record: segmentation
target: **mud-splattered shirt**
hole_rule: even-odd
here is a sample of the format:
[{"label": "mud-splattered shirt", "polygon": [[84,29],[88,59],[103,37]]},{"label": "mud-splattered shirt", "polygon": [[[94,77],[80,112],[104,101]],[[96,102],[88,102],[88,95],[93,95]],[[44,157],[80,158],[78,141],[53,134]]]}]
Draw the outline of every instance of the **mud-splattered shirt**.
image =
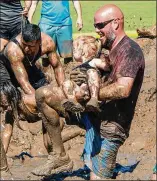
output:
[{"label": "mud-splattered shirt", "polygon": [[[112,138],[119,138],[124,141],[128,136],[129,135],[129,131],[132,119],[133,119],[135,107],[142,83],[144,74],[144,70],[145,66],[144,56],[142,51],[138,44],[128,37],[126,35],[109,54],[110,64],[112,69],[110,74],[108,78],[108,84],[114,83],[120,77],[129,77],[134,78],[134,82],[130,96],[126,98],[115,100],[110,101],[105,103],[102,107],[103,110],[101,115],[100,116],[101,124],[99,125],[101,134],[105,137]],[[98,122],[95,119],[94,123]]]}]

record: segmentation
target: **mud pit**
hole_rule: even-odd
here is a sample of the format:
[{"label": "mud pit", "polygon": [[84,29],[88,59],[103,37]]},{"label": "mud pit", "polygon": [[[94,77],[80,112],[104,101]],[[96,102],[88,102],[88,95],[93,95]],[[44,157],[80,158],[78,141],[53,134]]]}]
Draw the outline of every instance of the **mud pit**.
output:
[{"label": "mud pit", "polygon": [[[127,172],[123,173],[119,172],[119,175],[115,178],[118,180],[146,180],[150,179],[152,172],[153,167],[156,161],[156,39],[148,39],[144,38],[142,39],[138,39],[137,41],[140,45],[144,51],[146,64],[144,81],[138,101],[134,118],[130,131],[130,135],[129,137],[119,151],[117,159],[117,163],[118,163],[124,166],[127,165],[132,165],[138,161],[139,163],[132,173]],[[41,127],[41,120],[35,123],[31,123],[23,122],[21,124],[26,131],[20,131],[15,124],[14,130],[10,145],[7,154],[9,166],[14,178],[17,180],[41,180],[41,177],[34,176],[30,173],[36,166],[44,164],[47,158],[47,152],[43,145],[43,141]],[[63,130],[62,134],[64,138],[64,142],[65,148],[73,161],[74,161],[74,166],[73,170],[75,171],[83,167],[83,163],[80,159],[81,154],[83,149],[84,139],[84,131],[79,129],[78,126],[68,126],[66,125]],[[28,156],[24,156],[25,160],[23,161],[20,159],[15,158],[15,155],[19,155],[23,150],[31,154],[34,158],[29,158]],[[67,177],[63,179],[67,180],[85,180],[85,178],[78,177],[78,175],[74,175],[71,177]],[[67,77],[70,70],[73,65],[71,63],[65,68],[66,72]],[[71,134],[70,140],[65,136]],[[35,125],[35,128],[32,126]]]}]

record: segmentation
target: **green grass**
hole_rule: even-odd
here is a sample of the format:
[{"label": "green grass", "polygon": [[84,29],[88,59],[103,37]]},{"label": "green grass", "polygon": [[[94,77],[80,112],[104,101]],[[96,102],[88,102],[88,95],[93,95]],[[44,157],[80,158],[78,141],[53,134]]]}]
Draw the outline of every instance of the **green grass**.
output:
[{"label": "green grass", "polygon": [[[115,4],[121,8],[124,13],[125,17],[125,31],[126,29],[128,35],[132,37],[136,37],[136,28],[149,27],[155,24],[156,22],[156,2],[154,1],[81,1],[82,9],[83,13],[84,26],[81,32],[82,33],[90,33],[95,31],[93,25],[93,20],[94,14],[98,8],[104,5],[105,4]],[[76,28],[75,25],[76,20],[77,16],[72,2],[70,0],[70,5],[71,15],[73,22],[73,31],[74,33],[79,33]],[[40,17],[41,1],[38,6],[35,14],[33,20],[33,22],[37,24],[39,21]]]}]

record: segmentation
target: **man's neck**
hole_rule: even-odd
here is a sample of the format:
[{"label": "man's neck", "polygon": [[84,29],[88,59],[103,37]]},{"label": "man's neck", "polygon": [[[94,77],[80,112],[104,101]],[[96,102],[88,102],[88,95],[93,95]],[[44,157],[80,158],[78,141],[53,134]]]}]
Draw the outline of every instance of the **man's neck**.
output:
[{"label": "man's neck", "polygon": [[125,36],[126,36],[125,32],[122,32],[122,33],[118,35],[113,43],[110,51],[112,51],[123,38]]}]

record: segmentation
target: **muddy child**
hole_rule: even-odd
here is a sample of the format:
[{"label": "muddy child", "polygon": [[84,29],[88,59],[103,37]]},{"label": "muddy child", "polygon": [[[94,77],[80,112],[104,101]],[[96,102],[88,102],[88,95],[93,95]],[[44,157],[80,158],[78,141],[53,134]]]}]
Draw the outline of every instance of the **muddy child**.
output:
[{"label": "muddy child", "polygon": [[[98,112],[100,111],[99,107],[98,96],[99,89],[101,85],[101,75],[100,71],[102,70],[105,71],[109,71],[109,66],[110,65],[106,66],[108,63],[106,59],[97,59],[100,55],[101,49],[101,42],[97,39],[91,36],[80,36],[74,40],[73,45],[73,54],[75,61],[80,63],[80,65],[79,65],[72,70],[76,70],[78,69],[83,74],[87,74],[87,78],[86,83],[80,82],[78,86],[74,81],[68,80],[66,80],[63,84],[63,90],[65,95],[67,99],[64,99],[62,102],[63,107],[68,111],[75,112],[82,112],[86,109],[87,111]],[[84,101],[83,103],[81,98],[85,96],[86,96],[88,97],[84,104]]]}]

